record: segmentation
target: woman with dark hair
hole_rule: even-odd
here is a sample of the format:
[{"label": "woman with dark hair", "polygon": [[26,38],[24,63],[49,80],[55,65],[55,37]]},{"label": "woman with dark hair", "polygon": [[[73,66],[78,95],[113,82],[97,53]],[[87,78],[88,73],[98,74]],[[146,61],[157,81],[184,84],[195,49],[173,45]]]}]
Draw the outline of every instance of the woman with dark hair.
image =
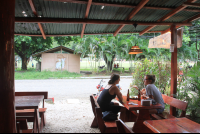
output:
[{"label": "woman with dark hair", "polygon": [[[160,92],[154,84],[155,80],[155,75],[146,75],[144,78],[144,85],[146,86],[146,90],[145,88],[142,89],[140,93],[142,94],[140,95],[147,96],[152,99],[153,99],[158,103],[162,105],[164,107],[161,109],[154,109],[150,110],[150,114],[155,113],[161,113],[163,112],[165,107],[164,100],[163,100],[161,92]],[[136,87],[135,85],[134,88],[138,89],[137,85]]]},{"label": "woman with dark hair", "polygon": [[120,80],[120,76],[116,74],[113,74],[110,79],[107,86],[105,88],[101,93],[100,96],[99,96],[97,101],[102,111],[103,112],[107,111],[111,111],[116,114],[118,114],[118,113],[121,109],[121,108],[116,102],[116,104],[110,101],[113,99],[117,96],[118,97],[120,102],[122,102],[123,98],[121,93],[119,89],[116,85],[117,84],[118,84]]}]

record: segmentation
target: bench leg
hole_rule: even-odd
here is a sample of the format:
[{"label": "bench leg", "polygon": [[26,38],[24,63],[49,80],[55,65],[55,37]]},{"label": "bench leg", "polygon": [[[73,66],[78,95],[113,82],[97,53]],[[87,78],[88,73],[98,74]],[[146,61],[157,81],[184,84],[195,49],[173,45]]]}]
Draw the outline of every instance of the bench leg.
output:
[{"label": "bench leg", "polygon": [[91,123],[91,128],[98,128],[97,118],[95,117],[93,120],[92,125]]},{"label": "bench leg", "polygon": [[41,132],[44,126],[45,126],[46,120],[46,114],[45,113],[41,113],[41,121],[40,126],[40,130]]},{"label": "bench leg", "polygon": [[36,122],[36,118],[34,116],[33,128],[33,133],[37,133],[37,127]]}]

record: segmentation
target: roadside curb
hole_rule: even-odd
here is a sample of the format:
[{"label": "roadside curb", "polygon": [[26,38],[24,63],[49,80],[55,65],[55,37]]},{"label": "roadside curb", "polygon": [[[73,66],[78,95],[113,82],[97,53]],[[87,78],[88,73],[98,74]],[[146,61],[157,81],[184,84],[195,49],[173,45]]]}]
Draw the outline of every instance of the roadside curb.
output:
[{"label": "roadside curb", "polygon": [[[80,77],[80,79],[110,79],[110,76],[99,76],[97,77]],[[128,78],[129,79],[134,77],[132,76],[120,76],[120,78],[124,78],[124,79]]]}]

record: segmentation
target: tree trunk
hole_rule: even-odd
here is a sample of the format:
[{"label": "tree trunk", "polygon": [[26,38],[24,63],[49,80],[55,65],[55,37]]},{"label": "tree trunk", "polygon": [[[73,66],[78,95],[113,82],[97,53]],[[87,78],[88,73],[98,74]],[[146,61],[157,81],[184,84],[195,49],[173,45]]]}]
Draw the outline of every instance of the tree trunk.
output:
[{"label": "tree trunk", "polygon": [[22,62],[22,68],[20,69],[24,70],[27,70],[27,58],[25,56],[21,56]]},{"label": "tree trunk", "polygon": [[107,71],[110,71],[108,72],[112,71],[113,65],[113,63],[115,55],[114,54],[111,61],[108,61],[106,55],[103,55],[105,61],[107,65]]}]

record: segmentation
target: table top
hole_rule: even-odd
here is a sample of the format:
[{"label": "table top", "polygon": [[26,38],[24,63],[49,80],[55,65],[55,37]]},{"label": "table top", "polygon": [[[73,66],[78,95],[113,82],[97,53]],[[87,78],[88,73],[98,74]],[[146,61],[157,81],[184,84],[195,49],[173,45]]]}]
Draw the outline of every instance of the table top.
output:
[{"label": "table top", "polygon": [[[127,101],[127,97],[125,96],[123,96],[123,103],[125,104],[123,104],[127,109],[131,111],[134,110],[142,110],[146,109],[144,110],[153,109],[158,109],[162,108],[162,105],[160,104],[153,105],[147,106],[143,106],[141,105],[141,101],[129,99],[129,101]],[[132,102],[136,104],[139,104],[137,105],[132,105],[128,103]]]},{"label": "table top", "polygon": [[199,133],[200,131],[200,124],[197,123],[186,118],[172,118],[174,119],[170,119],[154,120],[150,120],[144,121],[144,124],[154,132],[157,133]]},{"label": "table top", "polygon": [[33,109],[38,108],[41,101],[43,100],[44,96],[42,95],[39,95],[35,96],[15,96],[15,105],[16,109]]}]

